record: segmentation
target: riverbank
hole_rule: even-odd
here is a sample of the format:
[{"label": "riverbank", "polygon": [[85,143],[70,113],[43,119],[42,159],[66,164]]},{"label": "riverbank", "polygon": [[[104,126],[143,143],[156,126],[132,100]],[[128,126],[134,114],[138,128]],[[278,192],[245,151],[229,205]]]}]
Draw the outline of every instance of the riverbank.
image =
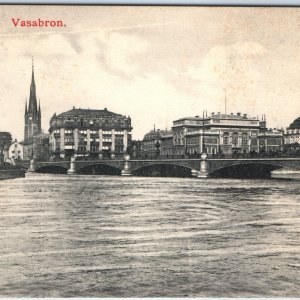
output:
[{"label": "riverbank", "polygon": [[22,177],[25,177],[25,170],[16,168],[12,168],[14,169],[0,169],[0,180],[10,179]]}]

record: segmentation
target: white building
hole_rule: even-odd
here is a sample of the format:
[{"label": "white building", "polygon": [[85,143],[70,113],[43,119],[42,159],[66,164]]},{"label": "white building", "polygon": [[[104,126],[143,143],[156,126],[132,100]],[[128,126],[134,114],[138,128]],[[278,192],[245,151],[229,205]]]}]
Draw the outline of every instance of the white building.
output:
[{"label": "white building", "polygon": [[8,152],[8,156],[9,160],[14,161],[19,160],[23,160],[24,154],[24,149],[23,145],[16,141],[9,146]]}]

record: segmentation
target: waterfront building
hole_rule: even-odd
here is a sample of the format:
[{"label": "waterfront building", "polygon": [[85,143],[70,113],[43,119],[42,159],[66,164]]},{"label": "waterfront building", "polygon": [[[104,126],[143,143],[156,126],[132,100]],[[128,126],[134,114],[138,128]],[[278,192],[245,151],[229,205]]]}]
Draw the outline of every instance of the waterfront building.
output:
[{"label": "waterfront building", "polygon": [[297,153],[300,154],[300,117],[299,117],[295,119],[285,131],[284,134],[284,144],[285,144],[284,148],[285,152],[287,152],[291,154]]},{"label": "waterfront building", "polygon": [[24,156],[24,149],[23,145],[16,140],[9,146],[8,151],[8,159],[13,162],[23,160]]},{"label": "waterfront building", "polygon": [[300,117],[298,117],[298,118],[294,120],[286,130],[285,129],[284,136],[285,144],[288,145],[294,144],[296,143],[300,144]]},{"label": "waterfront building", "polygon": [[158,129],[156,130],[154,125],[154,129],[145,134],[142,142],[143,144],[143,149],[142,153],[143,157],[148,158],[153,158],[158,156],[161,155],[161,147],[162,139],[166,136],[168,136],[171,132],[167,130],[162,130]]},{"label": "waterfront building", "polygon": [[265,128],[266,124],[266,119],[260,120],[256,117],[250,117],[246,114],[236,113],[238,114],[229,114],[213,113],[209,116],[199,117],[200,116],[182,118],[174,121],[172,129],[173,135],[173,150],[170,141],[170,137],[166,138],[163,143],[167,143],[167,146],[162,145],[162,155],[173,155],[177,156],[190,155],[188,156],[195,155],[205,152],[211,155],[222,154],[226,155],[239,154],[245,154],[259,151],[258,136],[259,131]]},{"label": "waterfront building", "polygon": [[103,158],[111,158],[124,156],[131,142],[131,118],[123,115],[112,112],[106,109],[101,110],[74,108],[58,115],[54,114],[50,121],[49,135],[50,151],[52,157],[79,156],[89,156]]},{"label": "waterfront building", "polygon": [[259,153],[263,153],[272,154],[282,152],[283,150],[284,139],[283,130],[273,129],[269,129],[265,130],[261,130],[258,135],[259,145]]},{"label": "waterfront building", "polygon": [[141,158],[143,155],[143,141],[137,140],[132,140],[130,149],[130,153],[128,154],[130,154],[132,158]]},{"label": "waterfront building", "polygon": [[49,139],[49,134],[41,133],[38,134],[28,139],[27,139],[22,142],[24,154],[23,153],[24,160],[29,160],[33,158],[40,161],[47,160],[50,158]]}]

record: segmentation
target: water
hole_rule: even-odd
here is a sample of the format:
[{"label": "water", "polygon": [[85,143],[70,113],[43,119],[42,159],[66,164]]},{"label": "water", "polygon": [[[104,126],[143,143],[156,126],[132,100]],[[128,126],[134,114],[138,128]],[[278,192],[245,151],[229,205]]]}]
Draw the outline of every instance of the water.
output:
[{"label": "water", "polygon": [[30,177],[0,181],[0,296],[22,297],[127,297],[186,296],[211,297],[300,296],[300,181],[278,180],[255,180],[156,178],[100,176],[74,176],[41,174]]}]

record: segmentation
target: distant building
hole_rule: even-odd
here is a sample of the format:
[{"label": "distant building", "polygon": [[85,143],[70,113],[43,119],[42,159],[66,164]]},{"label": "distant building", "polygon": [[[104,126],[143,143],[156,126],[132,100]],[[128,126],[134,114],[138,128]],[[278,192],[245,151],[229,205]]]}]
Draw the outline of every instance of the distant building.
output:
[{"label": "distant building", "polygon": [[289,145],[290,144],[300,143],[300,117],[298,117],[298,118],[294,120],[286,130],[284,134],[285,144]]},{"label": "distant building", "polygon": [[137,140],[133,140],[131,143],[130,153],[128,154],[130,154],[132,158],[141,158],[143,155],[143,141]]},{"label": "distant building", "polygon": [[23,145],[20,143],[16,141],[9,146],[8,152],[8,156],[9,160],[14,161],[14,162],[17,161],[23,160],[24,156],[23,156],[24,154]]},{"label": "distant building", "polygon": [[11,144],[12,140],[11,134],[8,132],[0,132],[0,165],[4,160],[4,150],[8,150],[9,145]]},{"label": "distant building", "polygon": [[145,135],[142,142],[143,146],[142,156],[146,158],[153,158],[159,156],[161,153],[161,146],[162,138],[167,135],[171,133],[170,131],[157,129],[157,131],[154,126],[154,129],[145,134]]},{"label": "distant building", "polygon": [[292,154],[296,153],[300,154],[300,117],[299,117],[295,119],[285,131],[284,134],[284,142],[285,146],[284,147],[284,151],[289,153]]},{"label": "distant building", "polygon": [[50,157],[49,136],[49,134],[41,133],[40,133],[36,135],[30,138],[29,138],[22,142],[23,146],[24,155],[23,156],[25,160],[29,160],[29,159],[33,158],[37,160],[48,160]]},{"label": "distant building", "polygon": [[266,129],[268,130],[263,130],[258,134],[259,144],[259,153],[269,153],[267,154],[282,152],[283,148],[284,140],[283,130],[271,129]]},{"label": "distant building", "polygon": [[58,115],[54,114],[50,121],[49,137],[51,156],[64,158],[66,156],[86,156],[112,158],[116,156],[122,157],[126,152],[131,142],[131,131],[132,129],[130,117],[108,111],[106,108],[103,110],[87,109],[78,109],[74,108]]}]

